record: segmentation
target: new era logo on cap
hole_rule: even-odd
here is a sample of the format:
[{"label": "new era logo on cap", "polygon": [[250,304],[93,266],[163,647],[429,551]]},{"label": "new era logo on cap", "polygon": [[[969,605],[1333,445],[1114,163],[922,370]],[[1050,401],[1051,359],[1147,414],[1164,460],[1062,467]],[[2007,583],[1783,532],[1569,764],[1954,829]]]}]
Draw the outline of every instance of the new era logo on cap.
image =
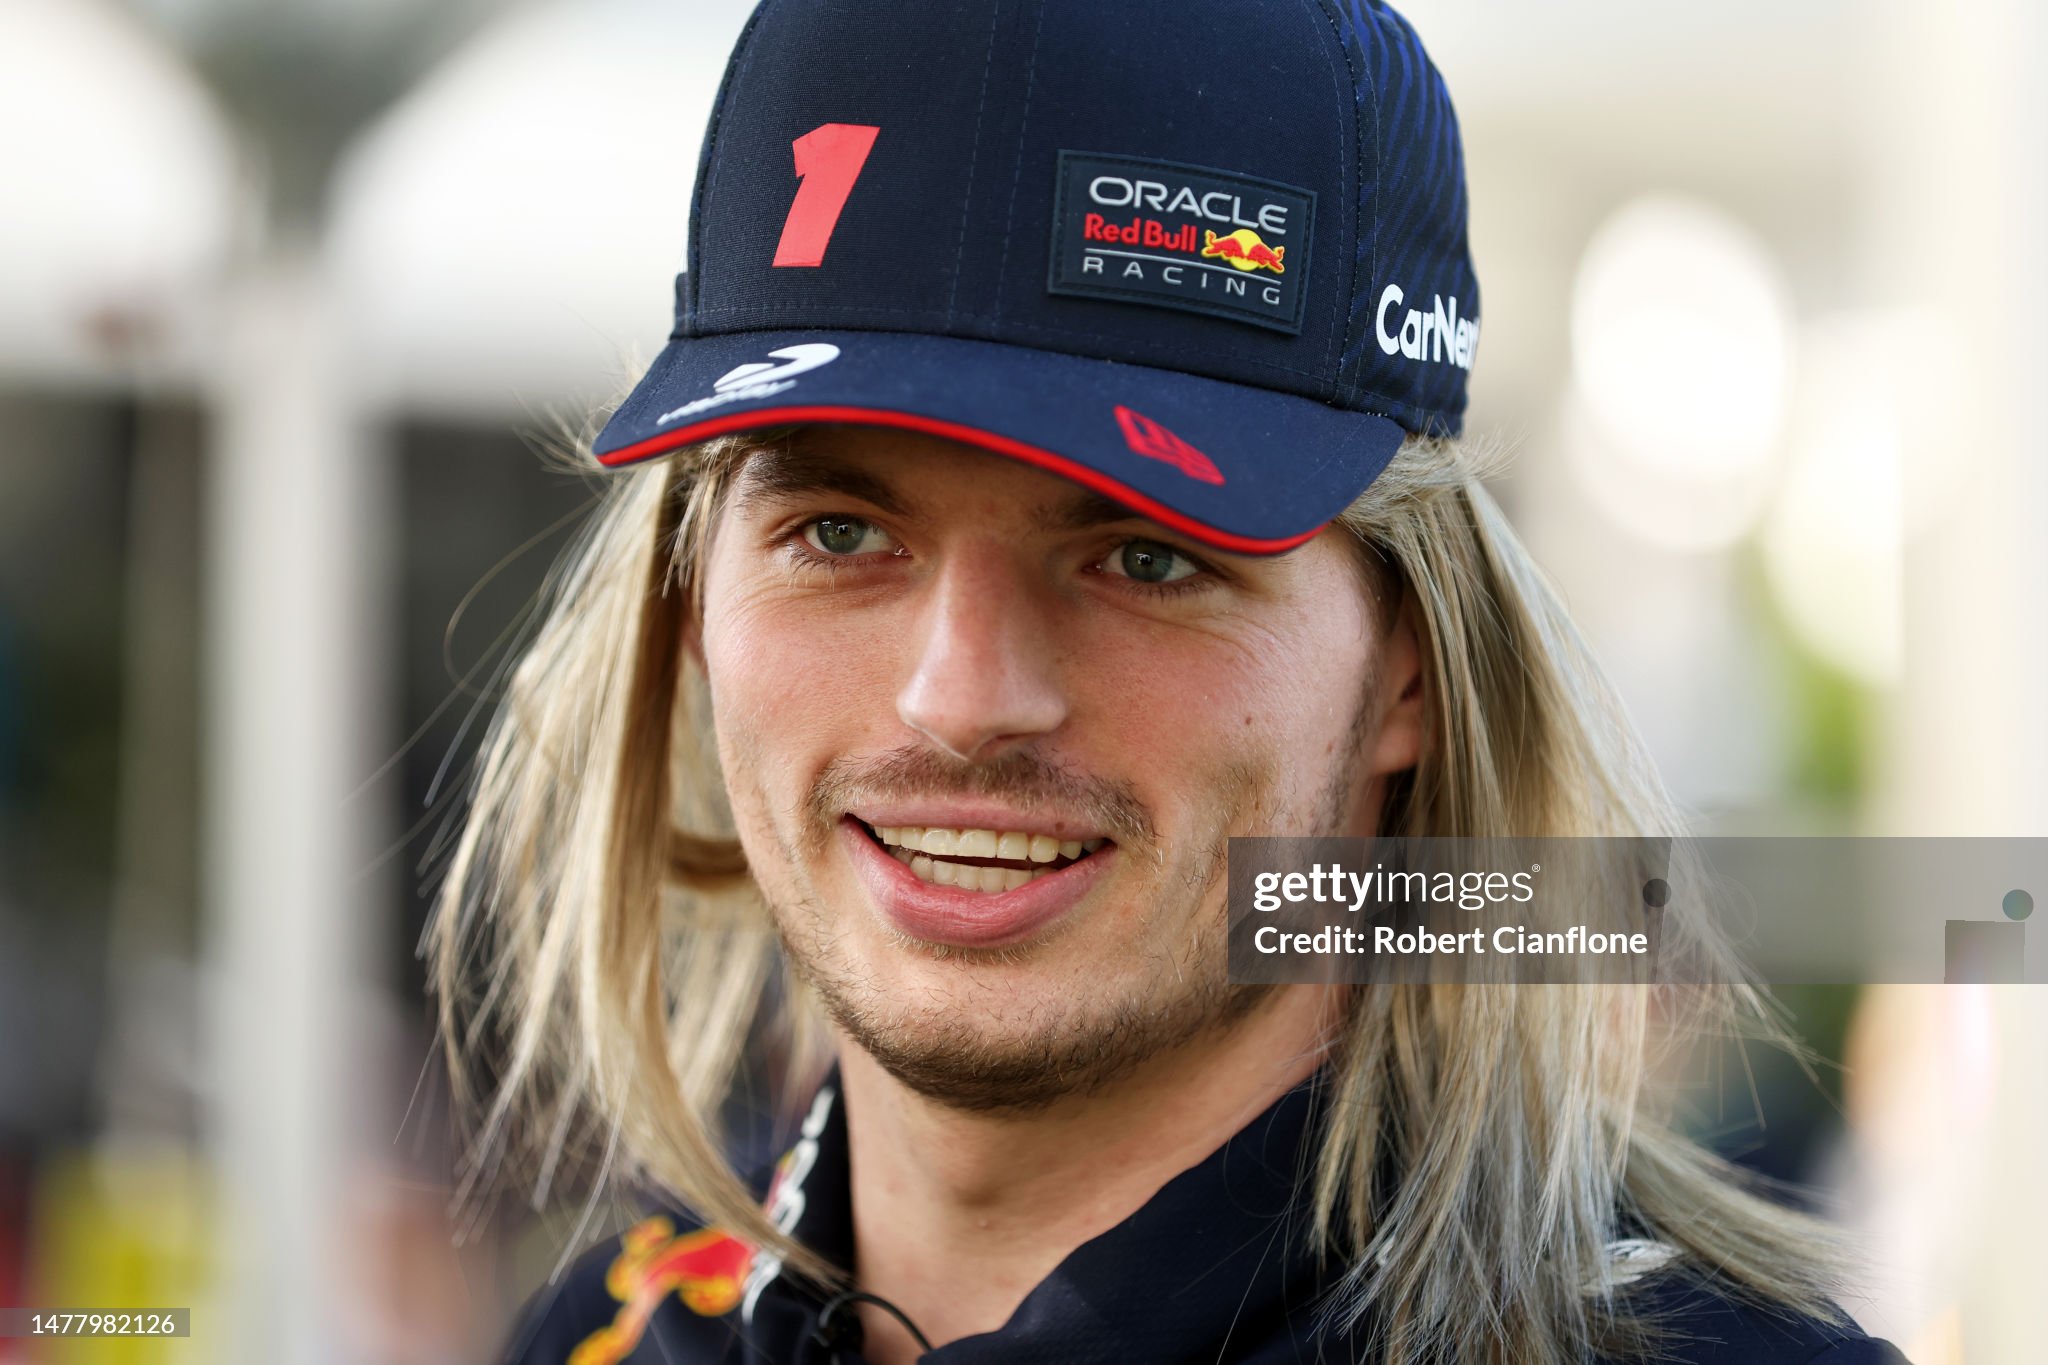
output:
[{"label": "new era logo on cap", "polygon": [[1212,484],[1221,485],[1226,482],[1224,475],[1206,455],[1161,424],[1120,404],[1115,409],[1115,415],[1130,449],[1137,454],[1171,464],[1189,476]]}]

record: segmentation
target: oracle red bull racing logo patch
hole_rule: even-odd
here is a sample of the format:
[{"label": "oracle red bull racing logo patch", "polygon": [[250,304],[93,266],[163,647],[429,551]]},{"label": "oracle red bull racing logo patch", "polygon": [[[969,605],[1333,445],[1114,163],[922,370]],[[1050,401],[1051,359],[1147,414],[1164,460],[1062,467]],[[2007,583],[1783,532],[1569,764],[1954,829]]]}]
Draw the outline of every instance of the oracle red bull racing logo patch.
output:
[{"label": "oracle red bull racing logo patch", "polygon": [[1060,155],[1049,289],[1052,294],[1112,300],[1207,314],[1296,334],[1301,332],[1315,207],[1314,192],[1244,175],[1174,163],[1063,151]]}]

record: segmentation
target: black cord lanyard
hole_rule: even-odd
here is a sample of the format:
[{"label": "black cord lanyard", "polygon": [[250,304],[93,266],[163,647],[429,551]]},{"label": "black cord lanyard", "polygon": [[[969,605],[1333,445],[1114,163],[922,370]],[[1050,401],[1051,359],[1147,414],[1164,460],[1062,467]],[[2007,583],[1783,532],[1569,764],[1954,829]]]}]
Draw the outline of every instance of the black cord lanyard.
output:
[{"label": "black cord lanyard", "polygon": [[902,1310],[881,1297],[857,1290],[847,1290],[834,1295],[822,1308],[811,1338],[815,1343],[832,1351],[836,1362],[841,1350],[859,1351],[862,1347],[864,1335],[857,1314],[850,1309],[856,1303],[869,1303],[881,1308],[900,1322],[916,1341],[922,1352],[933,1350],[931,1343]]}]

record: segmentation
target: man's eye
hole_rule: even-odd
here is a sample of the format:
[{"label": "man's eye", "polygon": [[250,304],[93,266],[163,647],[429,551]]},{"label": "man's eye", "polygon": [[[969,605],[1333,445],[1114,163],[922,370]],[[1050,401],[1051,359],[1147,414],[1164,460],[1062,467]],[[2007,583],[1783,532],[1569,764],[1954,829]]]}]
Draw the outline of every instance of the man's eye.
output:
[{"label": "man's eye", "polygon": [[1141,583],[1160,584],[1174,582],[1191,576],[1200,571],[1200,567],[1189,557],[1168,545],[1146,540],[1133,540],[1124,544],[1103,562],[1111,571]]},{"label": "man's eye", "polygon": [[863,520],[842,516],[830,516],[813,520],[804,526],[803,535],[808,544],[828,555],[841,557],[894,549],[894,544],[884,531]]}]

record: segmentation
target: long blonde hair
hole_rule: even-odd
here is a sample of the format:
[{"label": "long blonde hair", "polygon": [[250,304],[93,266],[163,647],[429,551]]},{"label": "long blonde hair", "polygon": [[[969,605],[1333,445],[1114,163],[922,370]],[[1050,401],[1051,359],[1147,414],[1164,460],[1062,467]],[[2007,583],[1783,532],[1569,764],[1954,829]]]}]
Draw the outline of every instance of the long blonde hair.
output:
[{"label": "long blonde hair", "polygon": [[[780,1108],[794,1110],[817,1080],[828,1046],[817,1004],[786,971],[726,810],[703,679],[683,648],[690,613],[701,607],[703,554],[738,465],[780,433],[723,437],[617,474],[580,544],[559,564],[539,629],[517,664],[480,755],[467,816],[438,896],[427,949],[456,1096],[476,1113],[466,1194],[516,1173],[540,1201],[567,1167],[652,1185],[822,1283],[839,1272],[771,1226],[725,1158],[718,1124],[750,1036],[779,1038],[789,1062],[774,1085]],[[1632,1311],[1612,1246],[1625,1229],[1670,1248],[1678,1264],[1766,1305],[1824,1317],[1836,1251],[1824,1226],[1753,1192],[1735,1170],[1675,1131],[1651,1083],[1667,1050],[1709,1031],[1772,1037],[1768,1005],[1751,989],[1542,985],[1387,985],[1358,990],[1331,1063],[1331,1105],[1315,1179],[1315,1238],[1344,1267],[1334,1317],[1372,1323],[1383,1361],[1576,1362],[1590,1348],[1644,1350],[1656,1327]],[[1382,833],[1447,836],[1676,835],[1681,817],[1566,612],[1482,484],[1481,455],[1453,441],[1415,438],[1337,521],[1367,562],[1398,581],[1416,604],[1432,733],[1422,760],[1389,794]]]}]

